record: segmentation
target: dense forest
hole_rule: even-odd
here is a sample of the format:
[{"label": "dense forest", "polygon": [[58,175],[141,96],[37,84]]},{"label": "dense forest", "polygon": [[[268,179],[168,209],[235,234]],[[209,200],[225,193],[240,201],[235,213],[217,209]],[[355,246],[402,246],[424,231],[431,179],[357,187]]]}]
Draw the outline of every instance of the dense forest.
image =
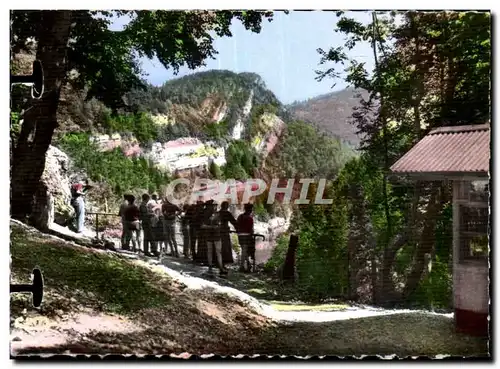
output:
[{"label": "dense forest", "polygon": [[[471,12],[400,12],[403,22],[395,23],[396,12],[373,14],[372,24],[362,24],[339,13],[336,31],[346,36],[346,45],[320,51],[321,64],[333,63],[333,67],[318,71],[322,78],[344,78],[355,88],[361,88],[369,92],[353,114],[354,125],[363,134],[360,157],[347,162],[330,188],[330,198],[335,198],[333,207],[308,205],[295,214],[292,230],[299,234],[298,267],[299,285],[311,299],[322,299],[341,296],[353,300],[393,306],[401,304],[441,308],[451,308],[452,273],[451,195],[449,185],[441,182],[409,182],[389,176],[389,167],[431,129],[442,126],[485,123],[490,121],[491,16],[487,13]],[[364,68],[364,64],[348,57],[346,51],[362,40],[368,40],[372,45],[376,66],[372,76]],[[287,241],[283,238],[267,268],[275,268],[283,258]]]},{"label": "dense forest", "polygon": [[368,98],[368,94],[366,90],[349,87],[342,90],[322,95],[303,101],[298,101],[293,103],[287,107],[289,112],[294,118],[308,122],[327,134],[340,138],[353,147],[358,147],[361,139],[356,127],[352,122],[352,115],[359,105],[362,98]]},{"label": "dense forest", "polygon": [[[347,160],[357,154],[337,137],[327,136],[312,125],[291,119],[273,93],[267,89],[259,76],[251,73],[236,73],[225,71],[211,71],[194,74],[167,82],[160,88],[149,85],[146,90],[134,90],[127,95],[129,111],[120,111],[116,113],[96,102],[77,100],[68,110],[67,119],[71,120],[79,105],[84,107],[80,110],[89,116],[85,120],[92,118],[93,133],[118,134],[125,138],[132,137],[146,150],[154,142],[165,142],[183,137],[196,137],[200,139],[213,141],[226,148],[226,165],[221,168],[212,163],[207,174],[214,178],[243,180],[254,177],[262,166],[267,178],[273,175],[334,178]],[[77,167],[85,170],[93,181],[107,182],[106,188],[114,190],[105,192],[118,203],[123,193],[143,189],[158,191],[164,186],[167,175],[154,168],[134,170],[132,165],[130,175],[119,172],[120,164],[108,166],[104,164],[112,157],[121,162],[131,162],[117,149],[112,153],[100,152],[85,130],[62,127],[54,142],[70,155]],[[286,126],[273,153],[263,160],[252,144],[268,130],[262,122],[263,116],[285,120]],[[231,131],[239,118],[244,128],[242,138],[236,139],[231,138]],[[217,113],[223,105],[229,106],[223,120],[218,122],[213,119],[213,110]],[[242,111],[246,102],[250,101],[250,110],[245,117]],[[146,159],[136,163],[140,169],[150,165]],[[161,117],[167,117],[165,123],[157,122]],[[164,108],[156,110],[161,103]],[[143,177],[143,186],[138,182]]]}]

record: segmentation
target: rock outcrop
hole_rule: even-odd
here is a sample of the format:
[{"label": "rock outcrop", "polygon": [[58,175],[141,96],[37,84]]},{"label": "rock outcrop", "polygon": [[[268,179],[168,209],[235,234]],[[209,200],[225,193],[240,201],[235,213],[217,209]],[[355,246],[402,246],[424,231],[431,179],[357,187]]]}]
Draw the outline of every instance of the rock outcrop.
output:
[{"label": "rock outcrop", "polygon": [[46,154],[46,159],[45,168],[37,191],[35,196],[32,219],[33,222],[38,228],[48,230],[54,222],[58,224],[65,225],[74,216],[74,211],[70,204],[71,194],[69,172],[69,159],[66,154],[54,146],[50,146]]},{"label": "rock outcrop", "polygon": [[253,140],[253,146],[260,154],[263,160],[271,153],[278,143],[280,138],[284,131],[286,124],[279,117],[274,114],[264,113],[260,119],[259,126],[260,124],[260,131],[263,132],[258,134]]}]

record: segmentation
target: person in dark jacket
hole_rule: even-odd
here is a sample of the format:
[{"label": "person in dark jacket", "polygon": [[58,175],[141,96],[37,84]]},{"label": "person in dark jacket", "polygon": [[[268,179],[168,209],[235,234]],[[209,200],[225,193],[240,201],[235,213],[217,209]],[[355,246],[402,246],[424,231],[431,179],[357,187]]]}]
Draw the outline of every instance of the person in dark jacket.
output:
[{"label": "person in dark jacket", "polygon": [[190,204],[186,211],[184,215],[185,219],[186,219],[189,230],[189,257],[193,259],[194,260],[196,252],[196,237],[195,222],[196,204]]},{"label": "person in dark jacket", "polygon": [[213,269],[212,265],[213,261],[214,251],[219,270],[221,275],[226,275],[227,271],[223,266],[222,258],[221,231],[221,214],[217,210],[217,204],[212,201],[207,201],[205,209],[205,218],[202,224],[202,228],[204,233],[204,237],[206,241],[207,257],[207,262],[209,269],[209,273],[211,273]]},{"label": "person in dark jacket", "polygon": [[199,221],[200,227],[197,232],[197,261],[203,264],[207,264],[208,262],[207,236],[205,228],[201,227],[213,213],[213,208],[214,200],[208,200],[204,203],[200,204]]},{"label": "person in dark jacket", "polygon": [[[249,252],[250,254],[251,248],[255,246],[253,235],[254,231],[254,223],[252,215],[253,209],[253,205],[249,203],[244,205],[244,213],[240,215],[237,220],[237,226],[238,238],[241,248],[240,267],[240,271],[246,272],[250,270]],[[247,263],[248,269],[246,266]]]},{"label": "person in dark jacket", "polygon": [[169,244],[172,256],[179,257],[178,247],[176,239],[175,228],[176,220],[177,216],[180,211],[179,207],[177,205],[173,204],[166,199],[161,208],[163,216],[165,246],[166,249]]},{"label": "person in dark jacket", "polygon": [[126,225],[125,245],[124,249],[128,251],[130,240],[132,240],[132,251],[137,252],[140,247],[140,243],[141,239],[140,235],[141,231],[140,214],[139,207],[135,203],[135,197],[132,195],[127,195],[126,201],[127,200],[129,205],[124,209],[123,215],[124,221]]},{"label": "person in dark jacket", "polygon": [[192,216],[192,212],[193,206],[188,203],[184,204],[183,209],[181,220],[181,229],[183,237],[183,252],[184,258],[189,258],[190,256],[191,243],[190,242],[190,227],[189,225],[191,221]]},{"label": "person in dark jacket", "polygon": [[139,207],[140,213],[140,219],[142,224],[143,232],[143,242],[144,254],[147,256],[153,256],[150,252],[150,248],[154,255],[158,257],[158,252],[156,249],[157,242],[154,242],[153,225],[153,220],[155,216],[154,212],[153,207],[149,206],[150,198],[149,194],[142,194],[142,201]]},{"label": "person in dark jacket", "polygon": [[229,224],[233,225],[236,230],[237,225],[236,220],[232,214],[229,210],[229,203],[225,200],[221,205],[220,215],[221,217],[221,231],[222,253],[222,260],[224,264],[231,264],[234,262],[233,257],[233,253],[230,234],[230,228]]},{"label": "person in dark jacket", "polygon": [[193,204],[192,215],[190,225],[190,232],[191,252],[191,256],[194,263],[199,260],[200,245],[203,243],[203,239],[201,229],[201,225],[203,218],[204,205],[203,201],[198,200],[194,206]]}]

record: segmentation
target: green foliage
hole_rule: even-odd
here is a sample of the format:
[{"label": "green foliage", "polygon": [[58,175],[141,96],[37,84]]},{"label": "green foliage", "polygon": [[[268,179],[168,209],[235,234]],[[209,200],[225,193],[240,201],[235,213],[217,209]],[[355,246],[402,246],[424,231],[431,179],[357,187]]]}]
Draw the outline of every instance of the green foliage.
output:
[{"label": "green foliage", "polygon": [[[234,19],[238,19],[246,29],[260,33],[262,19],[272,20],[273,12],[247,11],[232,11],[224,10],[212,12],[195,10],[185,11],[143,10],[101,11],[75,10],[71,12],[73,25],[70,36],[72,40],[68,49],[68,70],[75,69],[80,73],[72,82],[80,88],[87,86],[89,90],[89,97],[96,97],[115,111],[124,107],[123,94],[134,88],[144,89],[146,85],[141,78],[142,71],[139,58],[144,57],[152,59],[156,56],[165,68],[172,68],[176,74],[182,65],[194,69],[204,65],[206,59],[212,58],[217,54],[213,42],[213,31],[218,37],[231,36],[230,26]],[[12,11],[11,16],[11,46],[15,52],[25,49],[29,38],[37,39],[39,32],[37,25],[42,22],[44,11]],[[113,20],[122,17],[130,17],[130,21],[121,31],[108,29]]]},{"label": "green foliage", "polygon": [[168,175],[158,170],[144,158],[127,158],[118,148],[112,151],[104,152],[99,151],[98,147],[90,141],[88,134],[69,134],[62,137],[59,143],[61,149],[67,153],[72,159],[77,167],[84,170],[92,180],[106,183],[110,186],[117,197],[121,197],[124,193],[132,191],[136,189],[145,189],[151,192],[158,191],[162,185],[166,185],[170,180]]},{"label": "green foliage", "polygon": [[219,153],[217,149],[210,145],[203,145],[190,155],[191,158],[195,158],[199,157],[208,156],[216,157],[220,154]]},{"label": "green foliage", "polygon": [[241,250],[241,246],[240,246],[238,237],[236,234],[232,233],[231,236],[231,242],[233,250],[238,254],[239,254]]},{"label": "green foliage", "polygon": [[[207,97],[211,97],[214,102],[231,101],[236,107],[241,109],[248,99],[250,90],[254,89],[254,97],[258,104],[263,103],[281,105],[276,97],[271,91],[267,89],[261,77],[256,74],[246,73],[242,73],[238,74],[227,70],[211,70],[186,76],[168,81],[161,87],[154,87],[150,86],[150,92],[149,101],[157,100],[164,101],[169,101],[174,104],[187,104],[199,108]],[[142,101],[137,98],[137,102]]]},{"label": "green foliage", "polygon": [[214,179],[223,179],[223,174],[219,166],[213,161],[212,161],[210,165],[210,166],[209,170]]},{"label": "green foliage", "polygon": [[[361,157],[352,159],[347,162],[337,178],[337,182],[344,198],[348,203],[349,210],[353,211],[353,205],[349,191],[349,186],[360,186],[365,197],[374,231],[374,235],[379,249],[383,249],[386,239],[387,222],[384,211],[384,199],[381,189],[383,185],[383,176],[381,168],[375,166],[367,155],[362,155]],[[390,219],[397,223],[401,223],[401,214],[395,211]],[[388,187],[389,197],[391,194],[391,186]]]},{"label": "green foliage", "polygon": [[274,114],[278,114],[280,108],[272,104],[261,104],[253,106],[251,113],[249,131],[249,137],[253,137],[257,135],[263,131],[265,132],[267,127],[263,127],[261,121],[262,115],[265,113]]},{"label": "green foliage", "polygon": [[[225,139],[240,117],[242,109],[250,98],[251,91],[253,91],[252,101],[253,105],[252,112],[258,106],[269,106],[268,110],[276,111],[280,114],[285,115],[284,108],[272,91],[268,90],[260,75],[252,73],[236,73],[224,70],[212,70],[201,72],[168,81],[161,87],[157,87],[149,85],[146,90],[134,89],[126,95],[127,104],[134,110],[162,114],[171,114],[175,116],[176,123],[186,126],[191,134],[201,135],[208,139],[219,141]],[[226,110],[224,123],[214,123],[212,119],[215,113],[219,113]],[[193,108],[204,113],[202,114],[193,114]]]},{"label": "green foliage", "polygon": [[[326,194],[328,198],[334,199],[334,203],[330,205],[307,205],[300,211],[299,220],[293,225],[299,235],[299,245],[297,251],[296,267],[298,274],[297,288],[301,291],[301,298],[305,300],[317,301],[331,298],[344,296],[347,289],[347,243],[348,221],[346,202],[335,185],[327,189]],[[275,249],[265,268],[269,270],[274,270],[284,262],[288,245],[288,237],[281,237]]]},{"label": "green foliage", "polygon": [[104,113],[102,119],[102,125],[107,134],[120,133],[130,133],[143,145],[149,142],[153,142],[158,140],[159,130],[157,126],[148,114],[144,113],[121,115],[117,115],[113,116],[108,113]]},{"label": "green foliage", "polygon": [[440,308],[448,309],[452,307],[452,290],[453,286],[452,273],[450,266],[452,251],[452,242],[453,238],[452,231],[452,208],[451,204],[447,204],[440,215],[436,228],[436,255],[431,265],[432,269],[425,279],[421,281],[417,289],[410,297],[410,301],[418,306]]},{"label": "green foliage", "polygon": [[203,127],[203,131],[209,140],[212,140],[217,143],[224,143],[229,135],[229,131],[227,122],[223,121],[222,122],[216,123],[216,122],[208,124]]},{"label": "green foliage", "polygon": [[270,215],[266,207],[263,203],[259,202],[254,205],[253,211],[256,219],[262,222],[268,222],[270,219]]},{"label": "green foliage", "polygon": [[11,234],[11,252],[14,269],[14,273],[23,277],[31,272],[34,265],[39,266],[46,281],[50,281],[50,288],[63,289],[67,291],[77,291],[84,294],[85,299],[90,306],[95,304],[105,311],[122,314],[132,315],[141,309],[164,306],[169,303],[169,296],[150,283],[158,279],[157,275],[132,263],[104,253],[86,252],[82,249],[59,244],[50,241],[33,239],[33,235],[22,229],[15,227]]},{"label": "green foliage", "polygon": [[285,259],[288,248],[289,236],[288,234],[283,234],[285,235],[280,236],[277,241],[275,247],[272,251],[271,257],[267,261],[264,266],[264,270],[267,272],[276,272],[283,263]]},{"label": "green foliage", "polygon": [[432,270],[420,283],[417,289],[409,298],[410,303],[418,307],[445,309],[450,309],[452,306],[452,291],[453,287],[452,272],[450,269],[448,260],[442,261],[437,257],[432,262]]},{"label": "green foliage", "polygon": [[[491,16],[488,12],[399,12],[399,22],[395,12],[372,12],[372,23],[365,24],[341,14],[335,31],[345,34],[345,45],[332,47],[329,51],[320,50],[322,65],[333,62],[334,66],[318,72],[320,79],[327,77],[342,78],[353,87],[368,90],[369,96],[353,114],[354,124],[363,137],[362,145],[363,161],[346,165],[343,181],[347,188],[355,183],[362,185],[367,202],[381,262],[385,262],[384,249],[398,236],[411,234],[411,240],[400,246],[395,258],[390,260],[390,275],[381,278],[396,278],[399,285],[404,285],[404,296],[409,296],[409,302],[422,306],[450,306],[451,271],[447,268],[451,252],[451,226],[449,209],[445,208],[439,219],[428,219],[430,212],[422,211],[418,204],[423,204],[433,190],[431,186],[420,183],[416,193],[411,183],[402,180],[393,188],[386,179],[390,166],[423,136],[431,128],[447,125],[480,124],[490,120]],[[432,272],[423,280],[418,280],[421,264],[412,261],[422,255],[424,222],[437,225]],[[375,69],[372,73],[365,68],[365,63],[349,58],[349,51],[363,41],[371,44],[375,60]]]},{"label": "green foliage", "polygon": [[20,116],[20,114],[16,112],[11,112],[10,115],[10,137],[13,143],[17,142],[17,140],[21,131]]},{"label": "green foliage", "polygon": [[[337,25],[337,31],[346,34],[346,45],[332,48],[328,51],[320,50],[322,64],[334,62],[335,66],[319,72],[319,79],[330,77],[336,78],[347,73],[346,81],[355,87],[369,90],[372,101],[366,103],[366,109],[355,114],[355,123],[359,131],[365,133],[364,148],[376,156],[382,157],[383,146],[382,127],[384,122],[393,121],[398,123],[387,135],[390,162],[396,160],[419,138],[420,127],[429,125],[433,127],[443,125],[475,124],[490,120],[490,61],[491,15],[486,12],[401,12],[401,22],[395,22],[394,14],[377,14],[371,24],[363,25],[358,21],[342,16]],[[375,42],[378,64],[374,74],[370,74],[358,60],[348,58],[347,50],[364,41]],[[381,103],[381,95],[384,99],[384,119],[380,119],[380,112],[374,102]],[[398,145],[398,150],[393,150],[394,144],[406,139],[407,145]],[[388,45],[389,39],[394,46]]]},{"label": "green foliage", "polygon": [[158,133],[158,141],[163,142],[167,142],[171,140],[175,140],[179,138],[189,136],[190,132],[186,125],[179,123],[174,124],[167,124],[157,127]]},{"label": "green foliage", "polygon": [[226,165],[223,167],[224,177],[230,179],[242,180],[253,176],[254,169],[258,167],[258,158],[255,151],[248,142],[241,140],[236,140],[229,145],[226,151]]}]

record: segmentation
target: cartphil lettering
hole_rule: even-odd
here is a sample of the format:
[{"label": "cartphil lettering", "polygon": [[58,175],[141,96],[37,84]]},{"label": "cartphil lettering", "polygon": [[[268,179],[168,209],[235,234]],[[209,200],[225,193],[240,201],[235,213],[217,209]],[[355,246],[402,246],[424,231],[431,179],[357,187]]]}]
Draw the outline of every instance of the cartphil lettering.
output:
[{"label": "cartphil lettering", "polygon": [[[184,203],[189,197],[191,202],[202,199],[212,199],[217,202],[221,202],[227,200],[234,204],[238,204],[238,199],[241,198],[243,203],[251,202],[251,199],[256,197],[264,193],[268,188],[268,193],[267,204],[272,204],[276,201],[276,197],[280,198],[279,202],[283,204],[290,204],[295,185],[295,179],[287,179],[285,188],[281,179],[273,179],[269,187],[263,179],[250,179],[244,182],[239,182],[233,179],[223,181],[215,181],[204,178],[197,178],[192,187],[188,179],[181,178],[173,181],[168,186],[166,192],[166,196],[169,201],[177,205]],[[300,196],[293,203],[299,205],[309,204],[308,194],[310,185],[316,182],[314,179],[304,178],[299,180],[301,187]],[[319,179],[314,204],[321,205],[329,205],[333,203],[333,199],[325,199],[323,197],[327,184],[327,179]],[[174,196],[176,187],[181,183],[191,188],[191,196],[187,195],[182,198],[178,198]],[[243,193],[242,197],[237,195]]]}]

